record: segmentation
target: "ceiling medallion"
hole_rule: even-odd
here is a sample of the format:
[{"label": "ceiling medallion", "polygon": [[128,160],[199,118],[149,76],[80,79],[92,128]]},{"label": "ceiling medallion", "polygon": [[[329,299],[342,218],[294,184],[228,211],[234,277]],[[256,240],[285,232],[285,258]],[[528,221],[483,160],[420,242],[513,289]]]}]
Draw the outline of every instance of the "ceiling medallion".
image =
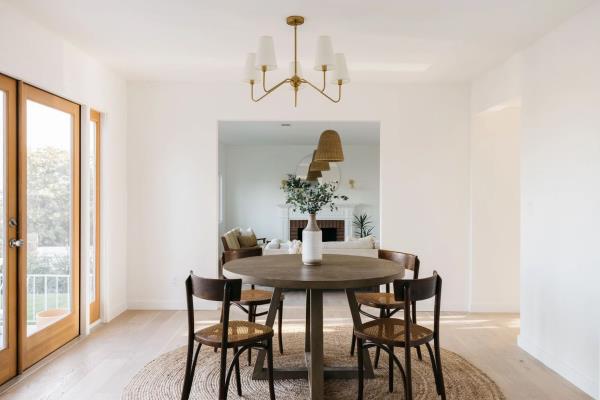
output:
[{"label": "ceiling medallion", "polygon": [[[308,85],[334,103],[338,103],[341,98],[342,85],[350,82],[348,71],[344,54],[338,53],[334,55],[330,36],[320,36],[318,40],[316,57],[314,69],[323,73],[323,84],[319,87],[304,78],[298,58],[297,39],[297,28],[304,23],[304,16],[289,16],[286,23],[294,28],[294,59],[290,64],[290,76],[268,89],[266,83],[266,73],[277,68],[273,39],[271,36],[263,36],[259,38],[259,44],[257,53],[249,53],[246,60],[244,81],[250,84],[251,90],[251,98],[254,102],[258,102],[286,83],[290,84],[294,92],[294,106],[297,106],[298,98],[298,91],[303,84]],[[331,73],[330,83],[338,85],[338,95],[336,99],[326,94],[327,72]],[[262,81],[263,93],[255,99],[254,90],[254,85]]]}]

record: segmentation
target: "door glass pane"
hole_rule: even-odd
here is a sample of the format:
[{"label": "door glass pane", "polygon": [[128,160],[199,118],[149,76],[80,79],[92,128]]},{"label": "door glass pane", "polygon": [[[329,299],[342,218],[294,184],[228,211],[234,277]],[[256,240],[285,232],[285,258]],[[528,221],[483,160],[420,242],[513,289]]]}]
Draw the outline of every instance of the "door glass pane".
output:
[{"label": "door glass pane", "polygon": [[72,115],[27,99],[27,130],[26,134],[27,152],[27,302],[27,334],[30,335],[50,325],[67,316],[71,311],[71,275],[71,237],[72,183],[71,179],[72,151]]},{"label": "door glass pane", "polygon": [[5,196],[5,148],[6,112],[6,92],[0,91],[0,178],[0,256],[0,349],[6,348],[6,338],[7,334],[6,329],[7,325],[6,321],[8,316],[5,310],[7,291],[4,286],[8,284],[6,279],[5,268],[6,261],[5,236],[6,229],[5,226],[5,217],[6,213],[5,208],[6,201]]},{"label": "door glass pane", "polygon": [[90,241],[88,247],[89,262],[88,265],[89,272],[88,299],[88,303],[94,303],[96,295],[96,257],[95,253],[96,233],[96,135],[97,125],[93,120],[90,124],[89,151],[89,198],[88,196],[89,208],[90,234],[89,235]]}]

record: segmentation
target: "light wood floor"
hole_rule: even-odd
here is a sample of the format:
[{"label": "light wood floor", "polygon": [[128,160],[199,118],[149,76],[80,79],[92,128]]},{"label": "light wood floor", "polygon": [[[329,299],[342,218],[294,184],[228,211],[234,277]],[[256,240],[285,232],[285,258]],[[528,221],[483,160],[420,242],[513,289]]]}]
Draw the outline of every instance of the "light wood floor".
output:
[{"label": "light wood floor", "polygon": [[[185,344],[186,326],[186,316],[184,311],[127,311],[108,324],[101,326],[85,339],[78,339],[32,368],[23,375],[0,387],[0,399],[25,399],[29,400],[78,399],[92,400],[107,399],[120,399],[121,391],[133,375],[147,363],[160,354]],[[591,399],[582,392],[518,348],[516,342],[519,329],[519,315],[509,314],[478,314],[444,313],[442,317],[442,346],[463,356],[485,372],[498,383],[508,399],[548,400],[555,399]],[[350,327],[351,322],[344,295],[337,293],[326,293],[324,314],[326,318],[325,324],[344,324]],[[302,295],[288,292],[284,312],[284,326],[302,326],[304,312]],[[218,311],[203,311],[197,313],[197,319],[205,323],[218,319]],[[431,321],[431,313],[420,313],[420,322],[428,325]]]}]

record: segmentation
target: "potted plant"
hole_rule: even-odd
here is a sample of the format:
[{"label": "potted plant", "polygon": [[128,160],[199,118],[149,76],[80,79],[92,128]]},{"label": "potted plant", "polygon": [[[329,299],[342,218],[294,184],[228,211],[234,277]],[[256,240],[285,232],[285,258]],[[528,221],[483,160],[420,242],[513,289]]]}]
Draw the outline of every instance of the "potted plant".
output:
[{"label": "potted plant", "polygon": [[322,260],[322,233],[317,224],[316,214],[328,205],[332,211],[336,209],[335,200],[348,200],[347,196],[334,194],[337,187],[337,183],[324,183],[307,181],[296,176],[291,173],[286,180],[282,182],[282,189],[286,196],[286,204],[292,205],[294,212],[308,213],[308,224],[303,231],[302,258],[304,265],[320,265]]},{"label": "potted plant", "polygon": [[374,229],[374,226],[369,215],[366,212],[359,215],[354,215],[354,219],[353,224],[355,228],[355,233],[357,237],[362,238],[366,237],[371,235]]}]

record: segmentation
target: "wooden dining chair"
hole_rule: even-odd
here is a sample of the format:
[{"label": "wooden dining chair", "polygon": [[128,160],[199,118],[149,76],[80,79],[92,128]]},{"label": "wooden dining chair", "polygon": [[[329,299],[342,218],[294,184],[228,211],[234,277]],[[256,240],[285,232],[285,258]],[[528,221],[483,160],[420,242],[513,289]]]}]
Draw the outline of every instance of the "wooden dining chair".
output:
[{"label": "wooden dining chair", "polygon": [[[368,292],[356,293],[356,298],[359,305],[359,312],[365,316],[373,319],[382,318],[390,318],[404,307],[403,302],[396,300],[394,294],[390,292],[390,284],[385,284],[385,292]],[[418,279],[419,275],[420,261],[418,256],[412,254],[388,250],[379,250],[378,254],[378,258],[395,262],[403,266],[404,268],[413,272],[412,279]],[[362,306],[366,306],[379,309],[379,317],[362,310]],[[412,322],[417,324],[416,304],[412,305]],[[375,354],[374,367],[378,367],[380,355],[380,350],[378,347]],[[353,335],[350,354],[354,356],[355,338]],[[422,360],[422,355],[420,347],[415,348],[419,359]]]},{"label": "wooden dining chair", "polygon": [[[219,400],[223,400],[227,398],[229,384],[233,369],[235,371],[238,396],[242,396],[242,392],[239,361],[240,355],[245,351],[253,348],[266,350],[270,399],[275,400],[273,377],[273,361],[272,340],[274,333],[271,327],[247,321],[230,321],[229,316],[231,301],[240,301],[241,295],[242,279],[211,279],[195,276],[192,271],[186,281],[187,308],[188,320],[188,346],[184,382],[181,399],[185,400],[189,399],[199,353],[202,345],[208,346],[221,350],[221,355],[219,377]],[[196,331],[195,327],[193,297],[213,301],[222,301],[222,322]],[[226,374],[227,362],[227,354],[230,348],[233,350],[233,358]],[[195,353],[194,349],[196,341],[198,343]]]},{"label": "wooden dining chair", "polygon": [[[379,318],[363,324],[354,331],[357,343],[358,373],[359,384],[358,393],[358,399],[362,400],[364,388],[363,353],[362,349],[375,347],[388,353],[390,357],[388,384],[389,393],[393,392],[393,384],[394,364],[400,371],[403,379],[405,391],[405,399],[412,400],[411,348],[423,345],[427,346],[435,379],[436,390],[442,400],[446,399],[440,353],[439,336],[440,308],[441,301],[442,279],[435,271],[432,277],[413,280],[394,280],[394,294],[395,300],[403,303],[404,319],[390,318]],[[411,310],[416,302],[425,300],[435,298],[433,331],[412,321],[411,316]],[[404,369],[394,353],[394,347],[404,347]],[[433,340],[434,349],[433,351],[430,344]]]},{"label": "wooden dining chair", "polygon": [[[247,314],[249,322],[256,322],[256,318],[267,314],[268,310],[258,312],[258,306],[270,304],[272,297],[272,291],[256,289],[254,285],[250,285],[250,289],[243,289],[241,293],[241,298],[237,301],[232,301],[233,304]],[[285,296],[281,294],[277,311],[278,315],[278,343],[280,355],[284,353],[283,342],[282,326],[283,324],[283,304]],[[248,357],[248,365],[251,365],[252,361],[252,353],[250,348],[247,355]],[[245,257],[237,257],[241,259]]]}]

